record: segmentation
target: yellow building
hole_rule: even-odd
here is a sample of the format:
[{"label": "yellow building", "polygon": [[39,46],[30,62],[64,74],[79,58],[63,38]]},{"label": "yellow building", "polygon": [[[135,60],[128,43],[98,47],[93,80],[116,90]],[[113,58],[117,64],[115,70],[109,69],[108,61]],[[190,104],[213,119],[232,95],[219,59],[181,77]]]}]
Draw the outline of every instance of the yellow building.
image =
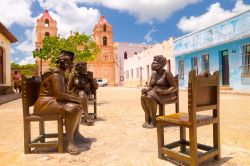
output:
[{"label": "yellow building", "polygon": [[1,89],[6,89],[7,87],[11,87],[11,59],[10,54],[11,56],[11,51],[10,44],[13,43],[17,42],[17,39],[0,21],[0,91],[4,91],[2,90]]}]

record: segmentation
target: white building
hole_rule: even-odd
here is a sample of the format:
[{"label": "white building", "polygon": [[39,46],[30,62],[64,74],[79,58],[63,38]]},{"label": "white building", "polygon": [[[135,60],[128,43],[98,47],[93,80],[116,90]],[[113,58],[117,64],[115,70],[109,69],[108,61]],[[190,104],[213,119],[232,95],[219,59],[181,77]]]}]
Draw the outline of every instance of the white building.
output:
[{"label": "white building", "polygon": [[127,86],[132,87],[139,86],[143,86],[149,81],[151,73],[151,64],[153,60],[153,57],[157,55],[163,55],[167,60],[166,70],[170,70],[174,75],[175,71],[175,61],[173,57],[173,39],[172,37],[168,40],[154,45],[145,50],[138,54],[135,54],[124,61],[124,81],[125,79],[124,85]]},{"label": "white building", "polygon": [[117,60],[118,65],[117,63],[116,75],[118,80],[116,80],[116,85],[124,85],[124,60],[125,60],[131,57],[136,54],[138,54],[147,49],[150,47],[151,47],[151,45],[135,43],[119,42],[115,42],[114,45],[114,49]]}]

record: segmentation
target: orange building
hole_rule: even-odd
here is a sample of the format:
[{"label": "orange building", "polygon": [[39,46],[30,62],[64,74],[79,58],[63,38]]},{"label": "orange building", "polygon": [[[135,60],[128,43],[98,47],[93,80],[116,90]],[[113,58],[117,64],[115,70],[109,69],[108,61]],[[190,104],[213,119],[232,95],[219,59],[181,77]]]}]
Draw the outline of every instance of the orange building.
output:
[{"label": "orange building", "polygon": [[[48,11],[49,10],[45,10],[45,11],[42,16],[38,19],[37,18],[36,33],[36,40],[35,45],[38,50],[42,48],[42,42],[46,35],[47,36],[57,36],[57,32],[58,28],[57,27],[57,23],[50,15]],[[40,70],[42,67],[42,73],[43,73],[48,70],[50,61],[41,61],[38,57],[36,60],[36,63],[39,67],[39,73],[41,72]]]},{"label": "orange building", "polygon": [[114,86],[115,84],[115,72],[116,68],[115,64],[116,58],[114,54],[114,50],[112,37],[113,33],[112,31],[112,27],[107,21],[104,16],[101,16],[98,22],[95,26],[93,30],[93,33],[94,39],[98,47],[100,48],[101,52],[97,57],[95,61],[88,62],[89,67],[88,65],[89,70],[94,72],[94,77],[98,79],[104,78],[108,80],[108,84]]},{"label": "orange building", "polygon": [[[94,73],[94,77],[98,79],[104,78],[108,80],[108,84],[113,86],[114,84],[115,86],[115,68],[116,70],[115,64],[116,56],[115,58],[114,52],[112,36],[113,35],[112,28],[112,27],[103,16],[101,16],[98,22],[95,26],[93,30],[93,32],[94,40],[101,50],[101,52],[97,57],[95,61],[89,61],[88,64],[88,69]],[[50,15],[47,9],[45,11],[41,17],[37,20],[36,33],[36,49],[41,49],[42,47],[42,42],[45,36],[57,36],[57,23]],[[50,61],[42,61],[42,64],[39,58],[36,59],[36,64],[38,64],[39,68],[39,74],[40,72],[41,67],[42,69],[42,73],[43,73],[48,70]]]}]

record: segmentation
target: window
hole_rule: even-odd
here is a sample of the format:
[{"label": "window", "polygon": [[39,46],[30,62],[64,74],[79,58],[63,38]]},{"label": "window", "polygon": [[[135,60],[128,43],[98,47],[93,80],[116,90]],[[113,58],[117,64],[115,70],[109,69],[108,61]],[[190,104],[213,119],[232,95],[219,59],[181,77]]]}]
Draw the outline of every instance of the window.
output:
[{"label": "window", "polygon": [[198,61],[197,57],[192,57],[191,64],[192,70],[196,70],[196,74],[198,75]]},{"label": "window", "polygon": [[147,80],[149,80],[149,76],[150,75],[149,71],[150,73],[149,66],[148,64],[146,68],[147,68]]},{"label": "window", "polygon": [[133,69],[131,69],[131,79],[133,79]]},{"label": "window", "polygon": [[206,55],[202,55],[202,71],[205,72],[209,72],[209,54],[204,54]]},{"label": "window", "polygon": [[178,69],[179,79],[182,79],[183,81],[184,77],[184,60],[179,60],[178,63]]},{"label": "window", "polygon": [[106,46],[107,44],[107,37],[105,35],[103,38],[103,45]]},{"label": "window", "polygon": [[49,32],[45,32],[45,35],[46,37],[51,35],[50,34]]},{"label": "window", "polygon": [[49,27],[49,20],[47,19],[45,19],[45,27]]},{"label": "window", "polygon": [[136,68],[136,78],[139,78],[139,68]]},{"label": "window", "polygon": [[124,59],[128,59],[126,50],[124,53]]},{"label": "window", "polygon": [[129,71],[126,71],[126,79],[129,79]]},{"label": "window", "polygon": [[106,32],[106,24],[104,24],[103,29],[104,32]]},{"label": "window", "polygon": [[242,61],[242,65],[241,76],[244,77],[250,77],[250,44],[247,44],[243,46],[243,50]]}]

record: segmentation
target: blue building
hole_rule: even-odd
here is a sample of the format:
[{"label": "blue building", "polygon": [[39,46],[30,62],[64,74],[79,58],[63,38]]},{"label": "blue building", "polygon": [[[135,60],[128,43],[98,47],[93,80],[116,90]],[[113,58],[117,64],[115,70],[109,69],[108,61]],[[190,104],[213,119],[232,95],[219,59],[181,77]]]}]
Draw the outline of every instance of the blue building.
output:
[{"label": "blue building", "polygon": [[228,86],[234,89],[239,90],[250,90],[250,10],[245,12],[201,30],[191,33],[181,37],[174,40],[174,54],[176,66],[176,71],[178,72],[180,80],[180,88],[186,88],[188,84],[188,74],[191,69],[196,69],[198,74],[204,71],[215,72],[213,71],[219,70],[220,74],[220,84],[224,86]]}]

